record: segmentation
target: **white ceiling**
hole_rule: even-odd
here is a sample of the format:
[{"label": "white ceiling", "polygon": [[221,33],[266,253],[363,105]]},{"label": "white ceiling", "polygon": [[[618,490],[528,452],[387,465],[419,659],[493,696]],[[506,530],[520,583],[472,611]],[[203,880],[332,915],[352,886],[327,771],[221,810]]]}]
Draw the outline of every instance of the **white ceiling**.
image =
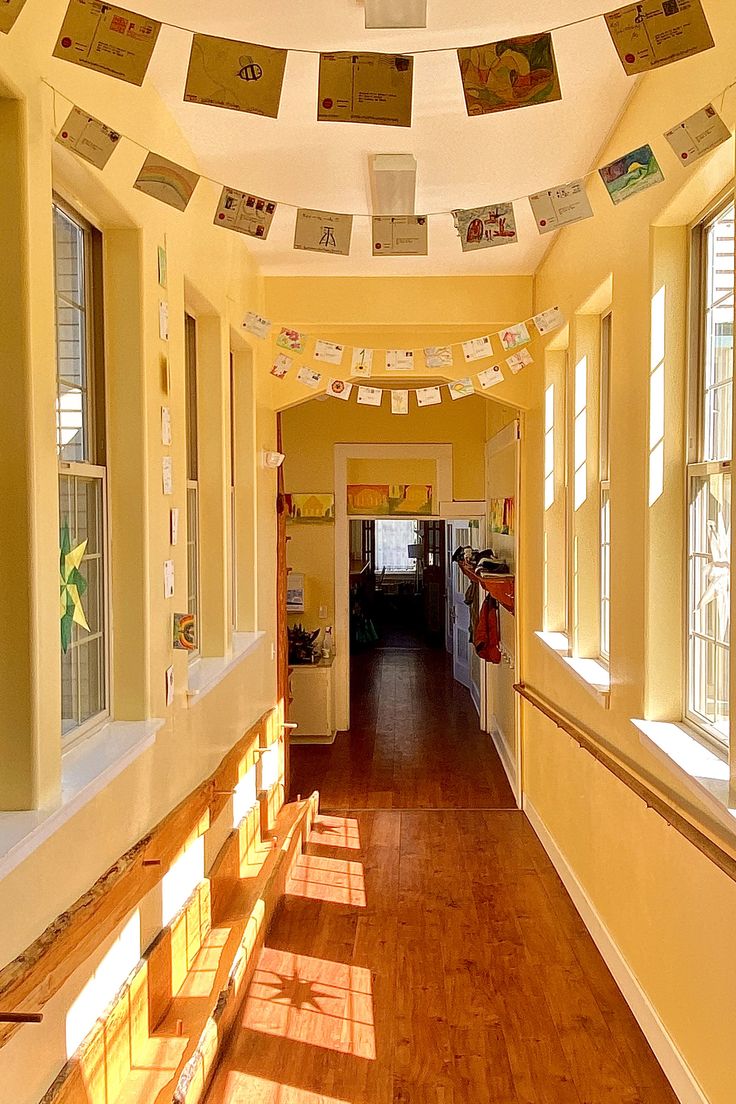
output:
[{"label": "white ceiling", "polygon": [[[413,124],[412,129],[316,122],[318,57],[310,54],[289,54],[278,120],[182,102],[190,40],[185,32],[164,27],[149,73],[198,157],[203,173],[226,184],[284,203],[329,211],[369,213],[368,154],[382,152],[411,152],[417,159],[417,214],[501,202],[573,179],[589,170],[633,86],[623,71],[601,18],[556,32],[554,42],[563,95],[563,101],[471,119],[466,114],[454,48],[542,30],[606,10],[607,0],[498,0],[428,0],[428,29],[366,31],[361,0],[262,0],[261,4],[234,0],[143,0],[134,6],[152,16],[209,33],[286,48],[383,50],[392,52],[442,47],[449,52],[420,55],[415,62]],[[516,206],[520,240],[517,244],[463,254],[449,214],[430,218],[428,258],[372,258],[368,218],[355,219],[350,258],[292,251],[294,211],[284,206],[278,209],[267,242],[253,241],[252,249],[264,273],[274,275],[533,274],[551,240],[538,234],[525,199]]]}]

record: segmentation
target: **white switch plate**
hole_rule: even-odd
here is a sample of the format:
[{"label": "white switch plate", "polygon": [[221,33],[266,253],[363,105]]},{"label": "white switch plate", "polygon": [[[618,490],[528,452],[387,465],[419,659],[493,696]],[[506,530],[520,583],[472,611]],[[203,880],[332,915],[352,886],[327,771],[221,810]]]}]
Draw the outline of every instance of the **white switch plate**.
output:
[{"label": "white switch plate", "polygon": [[327,608],[324,604],[319,607],[319,619],[327,619],[328,613]]}]

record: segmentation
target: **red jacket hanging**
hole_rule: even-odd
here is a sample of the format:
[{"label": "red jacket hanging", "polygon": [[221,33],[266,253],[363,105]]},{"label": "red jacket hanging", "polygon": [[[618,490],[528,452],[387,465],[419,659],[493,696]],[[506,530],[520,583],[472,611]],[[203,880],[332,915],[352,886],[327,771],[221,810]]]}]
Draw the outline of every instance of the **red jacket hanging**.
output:
[{"label": "red jacket hanging", "polygon": [[496,664],[501,663],[500,638],[500,618],[498,601],[490,595],[487,595],[483,603],[475,630],[473,641],[478,656],[484,661]]}]

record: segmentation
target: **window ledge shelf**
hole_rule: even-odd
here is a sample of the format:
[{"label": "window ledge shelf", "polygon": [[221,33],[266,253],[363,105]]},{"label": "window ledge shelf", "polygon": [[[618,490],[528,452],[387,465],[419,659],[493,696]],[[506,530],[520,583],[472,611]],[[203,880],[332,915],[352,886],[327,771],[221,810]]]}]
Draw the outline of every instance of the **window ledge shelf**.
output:
[{"label": "window ledge shelf", "polygon": [[610,703],[610,674],[606,667],[597,659],[570,656],[569,638],[563,633],[538,631],[534,634],[559,660],[590,693],[607,709]]},{"label": "window ledge shelf", "polygon": [[265,637],[264,631],[232,633],[232,649],[229,655],[221,657],[207,657],[199,659],[189,671],[187,695],[191,702],[200,699],[212,690],[242,661],[255,650]]},{"label": "window ledge shelf", "polygon": [[638,731],[641,744],[657,758],[684,780],[691,792],[710,809],[715,818],[732,832],[736,832],[736,808],[729,802],[729,765],[714,750],[710,750],[693,732],[687,725],[681,722],[648,721],[639,719],[631,719]]},{"label": "window ledge shelf", "polygon": [[146,721],[117,722],[113,721],[103,725],[79,745],[62,756],[62,778],[61,801],[53,807],[36,810],[13,812],[0,812],[0,879],[5,877],[141,755],[154,744],[157,731],[166,723],[161,718]]}]

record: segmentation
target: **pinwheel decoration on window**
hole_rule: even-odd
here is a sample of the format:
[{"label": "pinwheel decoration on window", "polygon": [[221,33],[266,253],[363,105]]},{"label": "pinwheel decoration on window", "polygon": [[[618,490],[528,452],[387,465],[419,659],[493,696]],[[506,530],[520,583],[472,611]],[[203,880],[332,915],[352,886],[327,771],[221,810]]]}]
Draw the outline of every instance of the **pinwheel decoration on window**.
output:
[{"label": "pinwheel decoration on window", "polygon": [[716,601],[721,632],[724,637],[728,631],[730,619],[730,559],[731,549],[730,532],[727,528],[722,513],[719,514],[717,523],[709,519],[707,524],[708,530],[709,556],[705,571],[707,586],[701,597],[697,607],[699,611],[703,609],[712,601]]},{"label": "pinwheel decoration on window", "polygon": [[65,525],[62,531],[60,545],[60,621],[62,650],[66,655],[72,636],[72,628],[75,623],[88,632],[90,631],[82,603],[82,598],[87,589],[87,582],[80,570],[87,546],[87,539],[72,548],[68,527]]}]

